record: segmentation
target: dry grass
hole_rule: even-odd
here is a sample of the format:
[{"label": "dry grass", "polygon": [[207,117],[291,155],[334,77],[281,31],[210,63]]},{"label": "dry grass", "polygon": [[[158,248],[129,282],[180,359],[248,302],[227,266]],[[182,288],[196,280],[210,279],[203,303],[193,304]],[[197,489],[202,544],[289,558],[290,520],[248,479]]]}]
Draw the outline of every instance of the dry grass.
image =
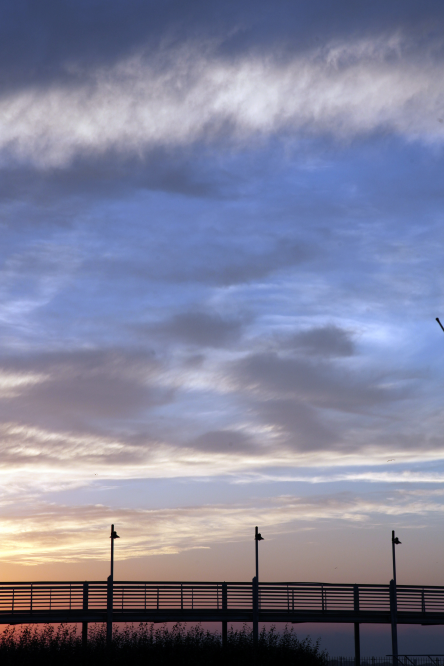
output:
[{"label": "dry grass", "polygon": [[127,625],[122,628],[115,628],[111,647],[107,648],[105,626],[90,625],[87,649],[82,648],[81,636],[75,625],[46,625],[42,628],[26,626],[21,629],[8,626],[0,637],[0,663],[4,666],[63,666],[95,666],[119,664],[133,666],[166,666],[172,664],[183,666],[221,666],[225,664],[232,666],[276,666],[326,666],[327,655],[320,651],[319,642],[313,643],[310,638],[298,639],[293,629],[277,632],[274,628],[261,630],[258,651],[254,650],[251,630],[245,626],[240,630],[229,629],[227,646],[223,650],[220,634],[203,629],[200,625],[189,627],[177,623],[171,628],[143,623],[137,626]]}]

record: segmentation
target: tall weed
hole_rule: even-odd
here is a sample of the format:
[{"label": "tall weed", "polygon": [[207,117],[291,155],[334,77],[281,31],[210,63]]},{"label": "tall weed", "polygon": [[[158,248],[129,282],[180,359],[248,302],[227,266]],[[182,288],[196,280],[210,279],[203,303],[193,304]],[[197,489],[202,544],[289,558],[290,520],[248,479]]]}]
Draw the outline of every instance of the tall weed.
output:
[{"label": "tall weed", "polygon": [[326,666],[328,655],[320,650],[319,641],[313,643],[309,637],[300,640],[292,628],[279,632],[274,627],[260,631],[258,649],[254,649],[252,631],[246,626],[239,630],[231,627],[228,633],[227,646],[223,648],[220,634],[204,629],[200,624],[189,627],[179,622],[172,627],[143,623],[136,625],[115,626],[111,646],[106,645],[106,625],[89,624],[87,648],[82,646],[81,636],[76,625],[65,625],[25,626],[20,629],[9,625],[0,636],[0,665],[8,666],[113,666],[118,664],[124,666],[169,666],[173,664],[183,666],[268,666]]}]

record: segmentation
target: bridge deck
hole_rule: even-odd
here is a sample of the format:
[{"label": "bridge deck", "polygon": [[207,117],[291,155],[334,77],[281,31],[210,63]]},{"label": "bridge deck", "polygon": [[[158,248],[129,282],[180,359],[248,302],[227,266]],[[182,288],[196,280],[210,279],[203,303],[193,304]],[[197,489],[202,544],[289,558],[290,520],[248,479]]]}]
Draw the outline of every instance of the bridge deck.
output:
[{"label": "bridge deck", "polygon": [[[188,582],[125,582],[115,581],[113,587],[113,606],[112,621],[117,622],[214,621],[251,622],[253,618],[252,583]],[[290,582],[286,583],[259,583],[259,622],[286,622],[391,623],[389,585],[344,585]],[[107,582],[54,582],[0,583],[0,623],[103,622],[107,621]],[[444,587],[430,586],[397,586],[397,624],[444,624]]]}]

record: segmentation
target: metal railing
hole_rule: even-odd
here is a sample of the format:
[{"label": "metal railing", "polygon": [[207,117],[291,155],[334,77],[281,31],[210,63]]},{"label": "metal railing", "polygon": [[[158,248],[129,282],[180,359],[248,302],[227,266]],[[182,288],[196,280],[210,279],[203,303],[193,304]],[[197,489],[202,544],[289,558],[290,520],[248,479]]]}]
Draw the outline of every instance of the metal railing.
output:
[{"label": "metal railing", "polygon": [[[398,655],[398,666],[444,666],[444,655],[435,655]],[[393,666],[393,659],[392,655],[388,655],[381,657],[360,657],[360,666]],[[355,659],[352,657],[329,657],[325,666],[355,666]]]},{"label": "metal railing", "polygon": [[[252,610],[252,583],[189,582],[117,582],[113,586],[113,609],[117,611],[197,610]],[[327,613],[334,612],[390,612],[389,585],[342,585],[318,583],[290,583],[259,583],[259,610],[289,614],[301,612]],[[87,584],[87,606],[89,610],[102,610],[107,608],[107,582],[59,582],[0,583],[0,614],[52,612],[57,611],[72,611],[84,609],[85,589]],[[444,587],[428,586],[397,586],[397,601],[398,613],[444,613]],[[223,591],[225,585],[226,601],[223,607]]]}]

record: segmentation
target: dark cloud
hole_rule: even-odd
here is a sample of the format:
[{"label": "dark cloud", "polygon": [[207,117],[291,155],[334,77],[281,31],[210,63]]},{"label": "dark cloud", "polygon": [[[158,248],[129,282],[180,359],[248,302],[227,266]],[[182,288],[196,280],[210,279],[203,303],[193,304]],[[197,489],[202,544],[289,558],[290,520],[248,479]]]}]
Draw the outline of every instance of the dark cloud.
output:
[{"label": "dark cloud", "polygon": [[163,45],[174,46],[181,42],[212,38],[218,40],[220,53],[228,58],[234,58],[240,51],[269,48],[275,53],[305,49],[321,45],[326,41],[346,35],[370,35],[402,29],[413,32],[426,40],[442,32],[444,10],[440,0],[406,0],[401,3],[388,3],[383,0],[359,3],[348,0],[327,3],[323,0],[288,2],[284,0],[276,0],[271,7],[269,2],[248,0],[226,0],[222,3],[209,3],[204,0],[70,0],[42,0],[37,4],[31,0],[3,0],[0,30],[0,83],[3,88],[40,83],[59,78],[65,81],[76,80],[78,73],[76,65],[98,65],[111,63],[141,48],[153,53]]},{"label": "dark cloud", "polygon": [[229,286],[248,282],[263,278],[276,271],[302,264],[312,256],[313,252],[308,245],[296,242],[292,239],[271,241],[268,249],[251,246],[245,246],[243,242],[236,243],[233,239],[225,238],[221,233],[219,241],[215,238],[216,232],[211,239],[206,238],[204,242],[197,236],[189,238],[184,230],[180,230],[180,244],[173,238],[170,245],[163,244],[159,253],[152,251],[148,261],[134,260],[128,263],[111,258],[101,258],[90,265],[94,273],[98,270],[112,282],[116,276],[125,275],[134,279],[157,280],[172,283],[196,282],[211,285]]},{"label": "dark cloud", "polygon": [[247,357],[235,364],[235,378],[240,385],[253,391],[270,396],[294,397],[302,401],[307,401],[314,406],[349,412],[362,412],[377,406],[381,407],[403,395],[401,391],[390,390],[382,386],[383,377],[358,377],[353,373],[345,371],[325,362],[314,362],[286,357],[273,353],[259,353]]},{"label": "dark cloud", "polygon": [[252,453],[259,453],[258,447],[254,447],[254,443],[251,438],[241,432],[226,430],[222,431],[210,431],[189,442],[188,445],[192,448],[212,453],[228,453],[237,454],[245,452]]},{"label": "dark cloud", "polygon": [[225,318],[216,313],[197,311],[192,312],[187,312],[175,315],[169,320],[150,329],[155,334],[164,338],[174,339],[185,343],[202,347],[212,347],[216,348],[229,346],[238,341],[241,335],[243,326],[243,322],[239,319]]},{"label": "dark cloud", "polygon": [[269,400],[257,403],[254,408],[258,419],[269,426],[273,425],[282,435],[280,441],[291,448],[302,451],[333,449],[338,440],[338,434],[333,427],[323,423],[317,411],[307,404],[294,400]]},{"label": "dark cloud", "polygon": [[313,328],[296,334],[284,342],[284,346],[308,354],[329,357],[344,357],[354,355],[354,344],[349,332],[346,331],[334,325]]},{"label": "dark cloud", "polygon": [[192,197],[215,198],[224,197],[227,190],[235,187],[234,179],[225,170],[210,168],[205,159],[205,149],[195,146],[185,149],[179,148],[169,151],[154,147],[144,152],[144,156],[130,156],[121,151],[106,151],[101,155],[78,156],[68,165],[63,168],[48,167],[43,170],[30,168],[24,165],[17,166],[12,165],[7,169],[0,169],[0,201],[9,201],[13,200],[30,201],[46,207],[53,204],[59,199],[66,201],[66,197],[71,197],[70,211],[58,216],[63,219],[69,218],[72,208],[79,206],[78,197],[81,196],[84,205],[92,198],[96,199],[102,197],[112,200],[118,197],[131,195],[136,190],[148,190],[179,194]]},{"label": "dark cloud", "polygon": [[0,418],[4,421],[32,423],[47,428],[84,430],[102,426],[106,423],[115,425],[159,405],[170,402],[174,396],[172,390],[159,388],[156,381],[161,367],[152,357],[143,353],[132,353],[97,351],[78,351],[70,353],[57,353],[18,359],[1,360],[2,372],[13,373],[23,376],[34,373],[40,379],[35,383],[23,384],[9,396],[4,396],[0,403]]}]

